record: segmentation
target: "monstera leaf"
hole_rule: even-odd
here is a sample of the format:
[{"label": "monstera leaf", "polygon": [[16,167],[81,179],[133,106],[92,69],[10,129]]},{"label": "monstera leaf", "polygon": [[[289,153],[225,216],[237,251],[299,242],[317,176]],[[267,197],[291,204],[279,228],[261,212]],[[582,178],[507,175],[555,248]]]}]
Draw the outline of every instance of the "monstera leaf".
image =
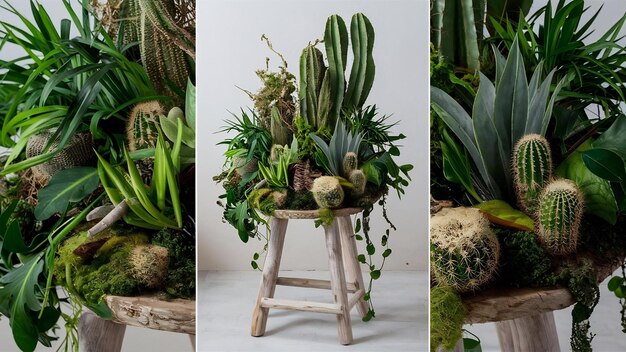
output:
[{"label": "monstera leaf", "polygon": [[90,167],[75,167],[77,168],[68,169],[61,171],[54,175],[47,186],[39,191],[38,195],[39,201],[34,211],[35,217],[39,220],[45,220],[57,212],[64,212],[70,203],[75,203],[82,200],[96,189],[99,181],[97,169]]}]

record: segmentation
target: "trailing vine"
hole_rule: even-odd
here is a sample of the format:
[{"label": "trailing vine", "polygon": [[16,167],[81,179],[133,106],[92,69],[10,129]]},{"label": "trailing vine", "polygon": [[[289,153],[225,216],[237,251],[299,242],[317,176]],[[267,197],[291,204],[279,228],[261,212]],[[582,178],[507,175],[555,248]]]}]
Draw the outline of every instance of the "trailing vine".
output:
[{"label": "trailing vine", "polygon": [[369,309],[365,317],[363,317],[363,321],[368,321],[375,317],[375,312],[373,303],[371,297],[372,286],[374,281],[379,279],[381,275],[381,271],[384,267],[387,258],[391,255],[392,251],[389,247],[389,238],[391,229],[396,230],[396,228],[387,216],[386,205],[386,194],[377,202],[382,208],[383,217],[387,223],[389,227],[385,230],[385,234],[381,237],[381,245],[384,250],[381,255],[383,259],[378,267],[374,261],[374,256],[376,252],[376,246],[372,240],[370,234],[370,216],[373,209],[373,204],[363,209],[360,220],[357,216],[354,229],[356,239],[360,241],[365,240],[366,247],[366,254],[358,254],[358,261],[362,264],[366,264],[369,269],[369,282],[363,299],[368,303]]}]

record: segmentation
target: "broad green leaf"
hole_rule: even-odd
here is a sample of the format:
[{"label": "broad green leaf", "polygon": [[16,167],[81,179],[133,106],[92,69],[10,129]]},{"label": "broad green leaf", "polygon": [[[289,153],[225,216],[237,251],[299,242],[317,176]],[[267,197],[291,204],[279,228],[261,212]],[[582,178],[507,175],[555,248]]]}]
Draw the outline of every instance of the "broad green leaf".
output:
[{"label": "broad green leaf", "polygon": [[594,148],[581,152],[582,158],[587,168],[596,175],[606,180],[614,182],[622,182],[626,181],[626,171],[624,167],[624,160],[616,153],[610,150],[598,148]]},{"label": "broad green leaf", "polygon": [[575,151],[560,164],[556,170],[557,175],[574,181],[582,191],[585,197],[585,211],[600,217],[611,224],[616,224],[618,208],[615,196],[610,186],[609,182],[596,175],[587,168],[582,159],[582,152],[591,148],[591,141],[586,141]]},{"label": "broad green leaf", "polygon": [[525,231],[534,231],[534,222],[528,215],[514,208],[507,203],[501,200],[489,200],[473,206],[477,208],[492,222],[506,227],[513,228]]},{"label": "broad green leaf", "polygon": [[365,175],[366,175],[367,181],[372,183],[378,186],[380,186],[382,182],[382,178],[380,169],[372,162],[370,161],[371,162],[366,162],[362,167],[362,169]]},{"label": "broad green leaf", "polygon": [[39,291],[38,284],[38,277],[43,273],[43,267],[42,254],[32,257],[21,265],[10,271],[0,278],[0,306],[8,307],[9,313],[11,320],[11,328],[13,333],[13,337],[18,347],[23,351],[34,351],[37,344],[39,333],[37,327],[32,318],[32,314],[37,314],[42,308],[38,296]]},{"label": "broad green leaf", "polygon": [[618,154],[624,160],[626,160],[626,115],[620,115],[615,120],[611,126],[593,142],[593,148],[601,148],[613,151]]},{"label": "broad green leaf", "polygon": [[92,192],[97,188],[99,179],[97,169],[89,167],[79,167],[60,171],[53,176],[47,186],[39,191],[38,195],[39,201],[34,211],[35,217],[39,220],[43,220],[47,219],[55,213],[65,211],[70,203],[79,202]]},{"label": "broad green leaf", "polygon": [[482,352],[480,341],[470,338],[463,338],[463,343],[464,351],[467,352]]},{"label": "broad green leaf", "polygon": [[620,276],[613,276],[609,281],[607,285],[609,290],[610,291],[614,291],[624,284],[624,278]]},{"label": "broad green leaf", "polygon": [[[172,120],[164,115],[160,115],[159,120],[160,126],[163,132],[170,141],[176,141],[179,130],[178,124],[176,120]],[[182,123],[182,143],[186,145],[191,148],[195,148],[195,134],[194,130],[187,126]]]}]

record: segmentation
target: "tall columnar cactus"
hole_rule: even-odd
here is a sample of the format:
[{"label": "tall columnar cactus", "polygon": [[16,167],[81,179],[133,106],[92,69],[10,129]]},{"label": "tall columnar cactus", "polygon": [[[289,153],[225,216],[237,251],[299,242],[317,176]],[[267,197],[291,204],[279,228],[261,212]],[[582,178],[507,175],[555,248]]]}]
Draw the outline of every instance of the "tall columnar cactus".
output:
[{"label": "tall columnar cactus", "polygon": [[431,248],[431,267],[438,282],[451,288],[460,293],[474,291],[493,278],[499,264],[500,246],[495,234],[490,228],[488,220],[481,215],[478,209],[460,207],[443,209],[431,218],[430,226]]},{"label": "tall columnar cactus", "polygon": [[573,181],[565,179],[558,179],[548,184],[543,191],[540,196],[537,214],[538,224],[537,235],[542,245],[546,251],[554,255],[566,255],[575,252],[578,239],[578,233],[584,208],[584,199],[583,195],[577,186]]},{"label": "tall columnar cactus", "polygon": [[373,84],[375,72],[375,66],[372,54],[374,41],[374,30],[368,18],[361,13],[357,13],[352,17],[350,30],[352,46],[354,57],[346,94],[344,100],[344,107],[360,109],[366,101]]},{"label": "tall columnar cactus", "polygon": [[321,208],[336,208],[343,202],[344,196],[344,191],[338,179],[332,176],[322,176],[315,179],[311,191],[317,204]]},{"label": "tall columnar cactus", "polygon": [[329,89],[329,79],[322,52],[311,44],[303,49],[300,59],[300,90],[299,94],[300,104],[300,114],[306,120],[309,125],[316,127],[325,125],[330,110]]},{"label": "tall columnar cactus", "polygon": [[547,183],[552,174],[552,160],[548,141],[543,137],[537,134],[530,134],[521,138],[514,147],[513,156],[514,185],[519,206],[528,214],[534,215],[536,211],[541,191]]},{"label": "tall columnar cactus", "polygon": [[155,148],[158,134],[159,116],[163,114],[164,110],[160,103],[156,101],[149,101],[147,102],[139,103],[131,110],[126,129],[129,150],[132,151],[148,148]]},{"label": "tall columnar cactus", "polygon": [[342,107],[345,91],[345,71],[347,60],[348,35],[345,23],[341,17],[337,15],[333,15],[328,18],[324,36],[324,40],[329,66],[328,68],[329,74],[331,109],[327,123],[331,126],[339,119]]}]

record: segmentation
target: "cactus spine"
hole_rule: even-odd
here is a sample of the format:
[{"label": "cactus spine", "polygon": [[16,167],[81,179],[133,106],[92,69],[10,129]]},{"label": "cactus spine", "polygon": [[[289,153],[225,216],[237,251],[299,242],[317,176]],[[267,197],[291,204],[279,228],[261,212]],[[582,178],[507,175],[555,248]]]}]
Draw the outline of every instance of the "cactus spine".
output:
[{"label": "cactus spine", "polygon": [[548,184],[540,196],[537,216],[539,224],[537,234],[542,245],[546,251],[554,255],[566,255],[575,252],[578,239],[578,233],[583,212],[584,204],[584,199],[581,192],[573,181],[565,179],[558,179]]},{"label": "cactus spine", "polygon": [[364,193],[366,184],[367,183],[367,179],[363,171],[358,169],[352,171],[349,176],[349,181],[353,184],[354,188],[353,192],[357,195],[360,195]]},{"label": "cactus spine", "polygon": [[324,36],[324,40],[328,61],[331,109],[327,125],[334,126],[340,115],[345,92],[345,72],[347,57],[348,35],[345,23],[341,17],[337,15],[333,15],[328,18]]},{"label": "cactus spine", "polygon": [[431,261],[433,273],[438,282],[449,287],[460,293],[474,291],[493,278],[499,263],[500,246],[496,236],[490,228],[489,223],[480,213],[478,209],[461,207],[443,209],[431,218],[430,226],[431,248]]},{"label": "cactus spine", "polygon": [[354,59],[350,75],[350,79],[344,101],[344,107],[360,109],[365,102],[373,84],[375,72],[375,66],[372,54],[374,41],[374,30],[368,18],[361,13],[358,13],[352,16],[350,32]]},{"label": "cactus spine", "polygon": [[321,176],[314,181],[311,191],[317,204],[321,208],[336,208],[343,202],[344,196],[344,191],[338,179],[332,176]]},{"label": "cactus spine", "polygon": [[343,162],[343,173],[346,178],[349,178],[351,173],[358,168],[358,161],[357,154],[353,152],[349,152],[345,154]]},{"label": "cactus spine", "polygon": [[158,133],[159,116],[164,113],[163,107],[156,101],[149,101],[147,102],[139,103],[131,110],[127,125],[126,131],[127,135],[129,150],[132,151],[148,148],[154,148],[156,144]]},{"label": "cactus spine", "polygon": [[539,195],[551,176],[552,172],[552,160],[548,141],[543,137],[537,134],[530,134],[521,138],[514,147],[513,158],[514,182],[519,205],[527,214],[535,214],[538,204]]}]

